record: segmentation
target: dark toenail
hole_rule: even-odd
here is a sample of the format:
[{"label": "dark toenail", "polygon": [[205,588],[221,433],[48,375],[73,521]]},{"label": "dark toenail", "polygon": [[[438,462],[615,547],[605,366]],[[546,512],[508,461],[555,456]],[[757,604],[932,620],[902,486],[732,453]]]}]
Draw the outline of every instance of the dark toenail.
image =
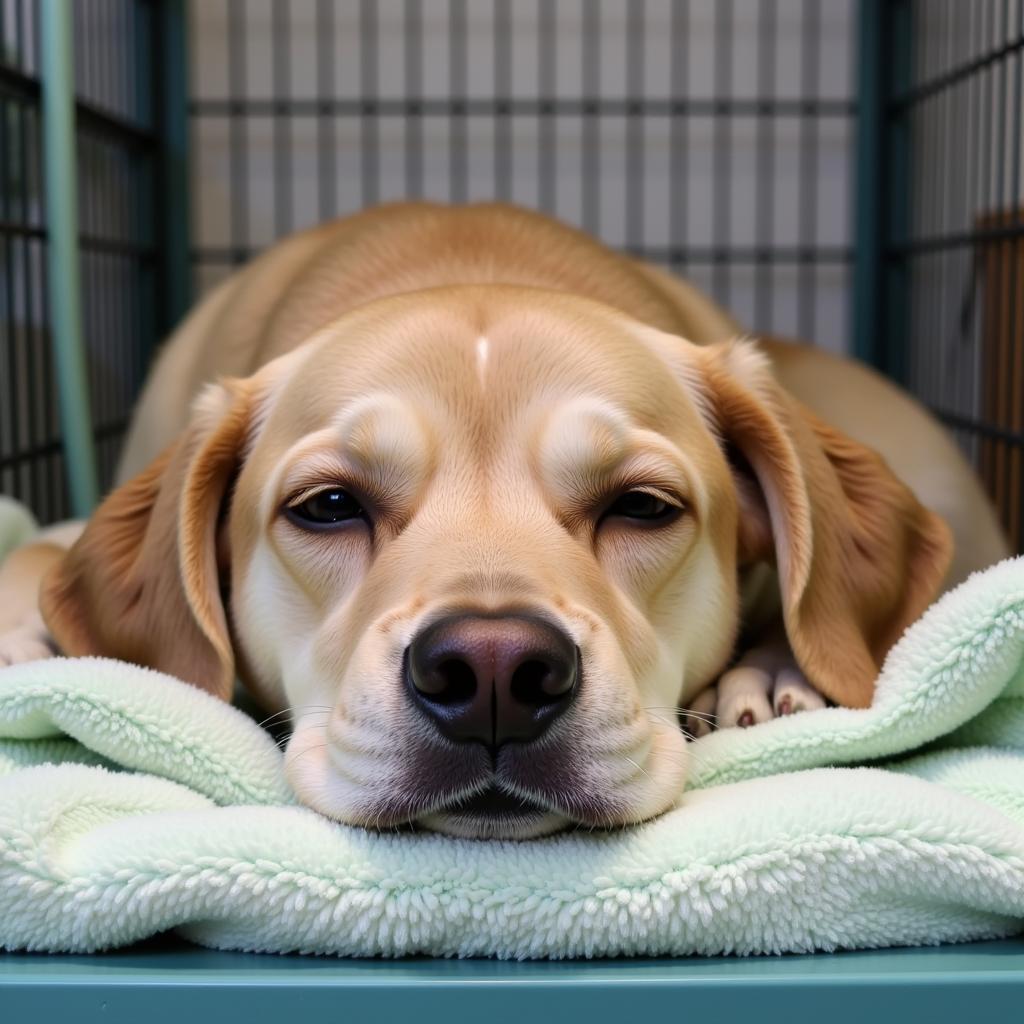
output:
[{"label": "dark toenail", "polygon": [[743,712],[740,716],[737,723],[738,727],[745,728],[754,724],[754,716],[752,712],[748,710]]}]

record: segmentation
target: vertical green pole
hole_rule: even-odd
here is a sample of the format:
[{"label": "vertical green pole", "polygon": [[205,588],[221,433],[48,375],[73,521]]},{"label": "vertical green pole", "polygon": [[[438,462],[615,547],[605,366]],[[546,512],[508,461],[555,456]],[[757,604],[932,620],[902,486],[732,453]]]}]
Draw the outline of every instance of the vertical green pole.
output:
[{"label": "vertical green pole", "polygon": [[78,243],[77,180],[74,117],[74,78],[71,39],[72,5],[64,0],[42,0],[42,51],[45,184],[48,237],[48,292],[50,323],[55,360],[65,458],[73,513],[80,518],[89,515],[97,502],[98,488],[88,384],[88,373],[81,330],[81,303]]}]

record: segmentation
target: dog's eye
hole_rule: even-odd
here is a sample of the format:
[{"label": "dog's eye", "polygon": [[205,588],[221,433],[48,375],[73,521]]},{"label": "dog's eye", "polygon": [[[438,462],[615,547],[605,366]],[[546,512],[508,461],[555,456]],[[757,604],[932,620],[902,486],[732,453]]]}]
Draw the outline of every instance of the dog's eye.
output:
[{"label": "dog's eye", "polygon": [[676,516],[682,511],[680,507],[650,492],[641,490],[631,490],[619,496],[606,509],[602,518],[613,516],[654,524],[667,521]]},{"label": "dog's eye", "polygon": [[286,508],[284,513],[299,526],[328,527],[366,516],[363,508],[353,496],[346,491],[339,488],[331,488],[318,491],[301,501]]}]

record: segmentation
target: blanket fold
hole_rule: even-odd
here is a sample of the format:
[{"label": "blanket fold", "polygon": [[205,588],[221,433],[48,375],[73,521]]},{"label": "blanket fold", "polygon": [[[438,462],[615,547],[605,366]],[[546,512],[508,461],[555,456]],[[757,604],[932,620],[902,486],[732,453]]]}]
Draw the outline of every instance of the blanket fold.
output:
[{"label": "blanket fold", "polygon": [[248,716],[169,676],[103,658],[57,659],[0,669],[0,946],[7,949],[90,951],[121,946],[172,927],[195,942],[220,948],[358,955],[487,955],[525,957],[796,952],[1003,937],[1024,930],[1024,559],[1013,559],[975,576],[935,604],[889,653],[871,709],[831,708],[708,736],[692,744],[692,777],[676,808],[655,821],[617,832],[561,835],[527,843],[462,841],[429,834],[374,834],[333,823],[296,804],[283,778],[281,754],[272,739]]}]

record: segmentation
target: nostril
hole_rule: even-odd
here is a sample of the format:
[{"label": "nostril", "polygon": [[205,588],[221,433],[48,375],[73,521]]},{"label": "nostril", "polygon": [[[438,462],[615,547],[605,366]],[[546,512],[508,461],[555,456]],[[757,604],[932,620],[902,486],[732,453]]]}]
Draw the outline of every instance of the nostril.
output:
[{"label": "nostril", "polygon": [[446,659],[439,664],[434,673],[440,684],[437,690],[432,692],[420,690],[440,703],[459,703],[470,700],[476,691],[476,675],[471,666],[464,661],[457,659]]},{"label": "nostril", "polygon": [[510,691],[514,700],[522,704],[540,707],[558,702],[573,688],[575,673],[561,666],[537,659],[529,659],[515,669],[510,684]]},{"label": "nostril", "polygon": [[413,688],[420,696],[437,705],[453,705],[471,701],[476,692],[476,674],[472,666],[463,659],[455,657],[446,657],[433,663],[423,664],[421,660],[414,657],[408,659],[406,665],[407,677]]},{"label": "nostril", "polygon": [[527,660],[516,668],[511,678],[510,687],[511,694],[516,701],[522,704],[541,705],[548,702],[548,697],[545,691],[545,684],[550,674],[550,666],[538,660]]}]

